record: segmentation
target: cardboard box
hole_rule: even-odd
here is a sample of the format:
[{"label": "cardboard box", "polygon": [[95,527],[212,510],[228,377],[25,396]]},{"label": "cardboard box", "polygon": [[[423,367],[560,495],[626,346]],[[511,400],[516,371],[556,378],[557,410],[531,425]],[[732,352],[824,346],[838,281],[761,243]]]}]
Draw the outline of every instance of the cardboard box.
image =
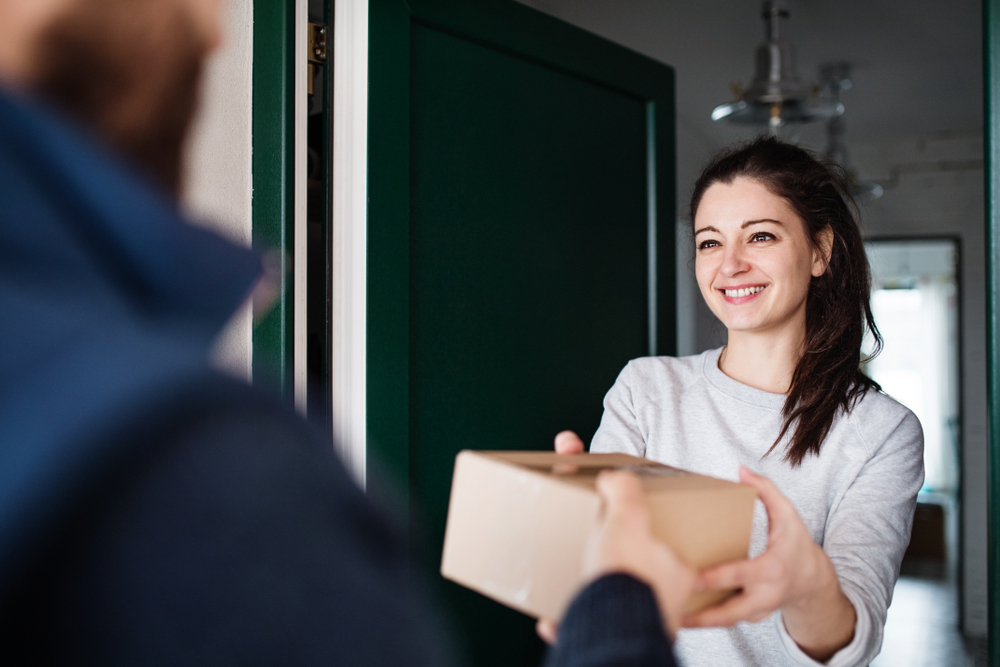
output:
[{"label": "cardboard box", "polygon": [[[559,620],[582,584],[582,556],[585,542],[597,518],[600,502],[595,486],[596,475],[603,469],[624,469],[638,474],[643,484],[655,535],[671,547],[681,561],[696,570],[747,557],[756,490],[749,486],[685,472],[644,459],[621,454],[562,455],[548,452],[463,451],[456,456],[441,569],[443,576],[531,616]],[[693,596],[685,611],[703,609],[730,595],[726,592],[711,592]]]}]

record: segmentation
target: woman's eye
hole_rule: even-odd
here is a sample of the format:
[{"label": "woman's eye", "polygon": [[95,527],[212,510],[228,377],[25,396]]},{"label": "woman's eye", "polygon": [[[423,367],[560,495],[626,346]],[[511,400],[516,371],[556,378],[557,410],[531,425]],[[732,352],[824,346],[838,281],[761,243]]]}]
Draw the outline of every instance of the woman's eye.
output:
[{"label": "woman's eye", "polygon": [[714,240],[706,240],[701,242],[697,246],[699,250],[703,250],[714,247],[718,246],[720,244]]},{"label": "woman's eye", "polygon": [[775,238],[773,234],[766,232],[756,232],[750,238],[751,242],[760,242],[772,240]]}]

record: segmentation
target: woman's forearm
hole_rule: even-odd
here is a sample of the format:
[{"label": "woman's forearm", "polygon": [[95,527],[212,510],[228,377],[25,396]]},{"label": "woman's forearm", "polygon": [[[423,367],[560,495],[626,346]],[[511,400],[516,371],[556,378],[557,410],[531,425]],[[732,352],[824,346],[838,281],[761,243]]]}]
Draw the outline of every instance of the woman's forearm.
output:
[{"label": "woman's forearm", "polygon": [[852,603],[843,593],[835,569],[825,554],[820,548],[819,565],[814,593],[781,609],[786,631],[806,654],[817,661],[824,662],[831,658],[835,653],[849,644],[853,638],[856,621],[856,612]]}]

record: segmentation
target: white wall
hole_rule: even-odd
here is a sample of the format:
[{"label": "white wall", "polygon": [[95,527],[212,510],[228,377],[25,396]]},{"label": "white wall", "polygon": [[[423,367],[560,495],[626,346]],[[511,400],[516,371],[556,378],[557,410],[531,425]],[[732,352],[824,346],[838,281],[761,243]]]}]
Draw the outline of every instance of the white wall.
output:
[{"label": "white wall", "polygon": [[[253,4],[251,0],[230,0],[227,10],[225,44],[209,61],[203,86],[200,111],[187,146],[184,205],[191,218],[238,243],[249,246],[251,242],[252,156],[252,90]],[[234,317],[217,342],[215,356],[218,365],[239,377],[250,378],[252,354],[251,339],[251,313],[248,303]]]}]

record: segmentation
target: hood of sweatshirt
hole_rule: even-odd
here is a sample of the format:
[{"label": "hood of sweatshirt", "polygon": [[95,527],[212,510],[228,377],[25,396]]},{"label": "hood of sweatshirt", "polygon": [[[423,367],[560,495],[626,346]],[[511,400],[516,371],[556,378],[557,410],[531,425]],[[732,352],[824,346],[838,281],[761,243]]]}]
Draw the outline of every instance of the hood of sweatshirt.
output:
[{"label": "hood of sweatshirt", "polygon": [[194,378],[208,374],[207,358],[213,341],[239,304],[246,299],[261,270],[260,257],[186,221],[167,193],[132,171],[126,163],[85,132],[36,102],[0,89],[0,574],[80,487],[100,479],[99,470],[119,454],[110,450],[115,433],[142,418],[157,402]]}]

